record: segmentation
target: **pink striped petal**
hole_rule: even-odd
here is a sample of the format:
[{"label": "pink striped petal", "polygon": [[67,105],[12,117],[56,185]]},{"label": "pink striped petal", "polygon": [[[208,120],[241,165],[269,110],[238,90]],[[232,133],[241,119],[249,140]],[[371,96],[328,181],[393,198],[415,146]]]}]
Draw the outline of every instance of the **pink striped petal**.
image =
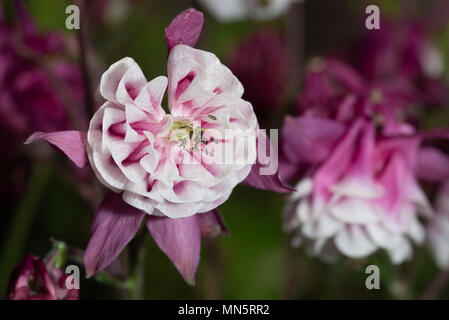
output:
[{"label": "pink striped petal", "polygon": [[44,140],[61,151],[73,161],[77,166],[81,168],[85,166],[88,162],[88,160],[85,146],[86,142],[87,136],[86,132],[74,131],[61,131],[57,132],[49,132],[51,133],[37,132],[33,133],[26,141],[25,144],[30,144],[42,140]]},{"label": "pink striped petal", "polygon": [[117,102],[117,93],[120,83],[127,72],[132,69],[141,70],[137,64],[133,59],[129,57],[125,57],[111,65],[106,72],[102,75],[100,83],[100,93],[105,99],[110,101]]},{"label": "pink striped petal", "polygon": [[104,269],[114,261],[120,253],[136,234],[141,224],[144,214],[139,210],[130,206],[123,201],[121,194],[109,192],[97,210],[91,228],[91,236],[83,258],[88,278]]},{"label": "pink striped petal", "polygon": [[335,183],[348,168],[350,168],[352,159],[355,151],[357,138],[363,128],[364,122],[363,120],[356,120],[351,126],[348,131],[335,147],[335,149],[326,161],[320,168],[315,175],[315,184],[314,189],[320,196],[327,193],[326,191],[329,186]]}]

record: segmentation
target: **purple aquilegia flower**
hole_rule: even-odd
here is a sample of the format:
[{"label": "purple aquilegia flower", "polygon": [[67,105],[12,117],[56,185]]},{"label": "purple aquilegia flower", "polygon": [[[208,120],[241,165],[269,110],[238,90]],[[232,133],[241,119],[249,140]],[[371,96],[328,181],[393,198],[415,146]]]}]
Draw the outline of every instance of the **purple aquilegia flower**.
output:
[{"label": "purple aquilegia flower", "polygon": [[70,128],[69,114],[64,104],[69,101],[80,109],[72,110],[81,117],[82,113],[83,90],[81,84],[81,73],[77,66],[56,59],[43,60],[63,50],[63,43],[61,37],[52,33],[40,34],[22,2],[15,1],[18,26],[9,25],[0,16],[0,131],[2,135],[2,145],[14,145],[12,141],[22,140],[34,131],[48,131]]},{"label": "purple aquilegia flower", "polygon": [[79,290],[66,288],[66,283],[67,276],[61,269],[54,267],[48,268],[43,260],[33,255],[28,255],[20,264],[16,266],[11,275],[7,297],[10,300],[78,300],[79,296]]},{"label": "purple aquilegia flower", "polygon": [[[295,189],[299,191],[291,195],[286,213],[286,229],[296,232],[296,242],[306,241],[311,243],[313,253],[317,255],[328,249],[337,248],[340,253],[352,258],[363,258],[379,249],[386,249],[394,263],[399,263],[411,257],[412,251],[410,240],[420,243],[424,240],[424,230],[418,219],[418,213],[430,215],[431,208],[416,179],[415,171],[419,142],[417,136],[376,137],[374,125],[360,118],[347,127],[331,120],[303,117],[287,119],[284,131],[285,146],[290,150],[301,132],[294,133],[297,127],[307,127],[309,136],[302,139],[310,147],[296,153],[297,160],[306,161],[311,164],[310,171],[301,179]],[[317,144],[322,147],[314,148]]]},{"label": "purple aquilegia flower", "polygon": [[[159,77],[147,82],[140,68],[131,58],[125,58],[114,64],[104,73],[99,89],[106,102],[92,118],[88,132],[65,131],[49,133],[34,133],[27,142],[43,139],[64,152],[77,166],[82,167],[89,162],[100,182],[110,189],[95,215],[91,231],[91,237],[84,256],[84,262],[89,277],[108,266],[136,234],[144,218],[148,229],[159,246],[169,257],[188,283],[193,284],[195,272],[199,262],[201,238],[226,233],[226,229],[216,208],[227,199],[235,186],[244,180],[255,187],[283,192],[290,191],[281,181],[277,172],[261,177],[258,170],[264,168],[275,160],[259,161],[257,155],[256,142],[269,144],[264,134],[258,132],[258,123],[250,104],[242,99],[243,87],[235,76],[212,53],[191,48],[196,42],[202,29],[203,14],[191,8],[177,16],[164,32],[169,52],[167,77]],[[226,130],[237,130],[240,135],[236,139],[244,143],[234,145],[226,135]],[[166,88],[168,92],[168,106],[171,114],[166,114],[160,105]],[[223,163],[222,150],[233,157]],[[226,152],[235,146],[236,152]]]},{"label": "purple aquilegia flower", "polygon": [[229,61],[230,69],[242,83],[245,89],[244,98],[252,103],[257,114],[265,119],[273,113],[279,106],[284,93],[288,69],[288,58],[286,50],[279,36],[275,33],[266,31],[257,33],[250,37],[233,51]]},{"label": "purple aquilegia flower", "polygon": [[[304,106],[302,117],[287,117],[283,130],[283,149],[285,172],[296,172],[300,177],[296,190],[290,197],[284,212],[286,230],[295,234],[294,243],[310,245],[311,254],[332,257],[338,252],[348,257],[359,258],[367,256],[380,249],[385,249],[394,263],[401,263],[413,256],[411,242],[422,243],[426,233],[418,217],[430,217],[433,211],[419,183],[418,178],[431,180],[448,172],[442,161],[428,161],[441,155],[439,151],[422,145],[430,138],[448,138],[448,131],[436,131],[428,133],[419,133],[410,125],[399,120],[397,113],[389,112],[387,106],[393,106],[393,99],[379,100],[367,97],[360,85],[364,81],[340,63],[327,63],[328,74],[316,74],[306,88],[304,101],[317,103]],[[323,96],[319,96],[315,90],[320,87],[325,88]],[[329,75],[341,83],[335,87],[335,81],[328,81]]]}]

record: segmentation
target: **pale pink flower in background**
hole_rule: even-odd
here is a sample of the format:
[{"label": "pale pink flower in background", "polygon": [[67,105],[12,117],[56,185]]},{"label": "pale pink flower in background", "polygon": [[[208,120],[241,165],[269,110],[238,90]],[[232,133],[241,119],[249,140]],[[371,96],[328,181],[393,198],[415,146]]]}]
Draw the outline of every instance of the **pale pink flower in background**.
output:
[{"label": "pale pink flower in background", "polygon": [[[415,174],[420,140],[414,135],[399,135],[395,137],[376,137],[374,125],[359,118],[348,127],[332,120],[309,117],[287,118],[284,130],[285,148],[302,147],[300,152],[294,151],[286,155],[293,161],[302,157],[301,161],[311,163],[310,171],[300,180],[290,198],[284,212],[286,230],[295,233],[294,244],[298,245],[304,242],[308,245],[313,255],[332,257],[338,252],[350,258],[364,258],[380,249],[385,249],[393,263],[400,263],[411,258],[413,253],[411,241],[420,244],[424,241],[425,231],[419,220],[419,215],[431,216],[432,209],[419,185]],[[299,138],[298,128],[310,128],[305,138]]]},{"label": "pale pink flower in background", "polygon": [[437,197],[436,204],[436,213],[434,217],[430,222],[427,229],[427,234],[428,244],[435,261],[439,268],[449,270],[449,181],[443,184]]},{"label": "pale pink flower in background", "polygon": [[225,1],[221,0],[199,0],[200,4],[213,14],[216,18],[222,22],[230,22],[248,19],[261,20],[261,21],[275,18],[285,13],[293,3],[304,1],[302,0],[227,0]]},{"label": "pale pink flower in background", "polygon": [[350,66],[335,59],[313,59],[305,75],[304,89],[297,101],[300,117],[287,117],[283,129],[282,140],[281,175],[287,179],[299,179],[295,192],[290,196],[284,211],[284,228],[295,235],[292,243],[308,245],[312,254],[334,259],[338,253],[351,258],[362,258],[384,248],[393,263],[400,263],[411,258],[413,254],[412,243],[422,244],[425,238],[425,230],[421,221],[432,216],[433,210],[419,183],[420,179],[436,182],[449,178],[449,159],[436,148],[422,145],[429,138],[448,138],[447,129],[421,133],[406,120],[412,119],[412,107],[421,95],[408,78],[388,79],[366,79]]}]

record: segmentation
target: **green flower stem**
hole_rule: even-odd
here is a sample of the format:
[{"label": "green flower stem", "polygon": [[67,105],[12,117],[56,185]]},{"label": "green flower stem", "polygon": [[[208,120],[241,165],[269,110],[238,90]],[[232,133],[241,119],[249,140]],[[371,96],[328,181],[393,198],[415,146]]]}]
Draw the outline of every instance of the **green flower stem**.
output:
[{"label": "green flower stem", "polygon": [[110,275],[105,272],[101,272],[95,276],[95,280],[97,280],[97,281],[111,286],[114,287],[122,289],[134,290],[135,285],[135,281],[131,278],[125,281],[121,281]]},{"label": "green flower stem", "polygon": [[212,239],[207,239],[207,241],[203,241],[206,252],[202,261],[204,270],[201,283],[202,294],[201,298],[209,300],[222,299],[222,281],[221,277],[223,270],[223,258],[221,248],[217,238]]},{"label": "green flower stem", "polygon": [[128,280],[132,284],[129,288],[129,293],[130,299],[135,300],[141,300],[145,297],[143,296],[144,290],[144,278],[145,256],[147,251],[146,246],[147,231],[144,226],[139,232],[137,236],[135,247],[136,252],[135,257],[135,261],[132,262],[132,274]]},{"label": "green flower stem", "polygon": [[19,261],[22,257],[28,234],[34,218],[36,210],[49,181],[51,170],[47,167],[38,164],[33,167],[32,175],[30,179],[27,191],[16,209],[4,243],[4,247],[1,254],[0,265],[0,292],[5,293],[10,274],[13,268]]}]

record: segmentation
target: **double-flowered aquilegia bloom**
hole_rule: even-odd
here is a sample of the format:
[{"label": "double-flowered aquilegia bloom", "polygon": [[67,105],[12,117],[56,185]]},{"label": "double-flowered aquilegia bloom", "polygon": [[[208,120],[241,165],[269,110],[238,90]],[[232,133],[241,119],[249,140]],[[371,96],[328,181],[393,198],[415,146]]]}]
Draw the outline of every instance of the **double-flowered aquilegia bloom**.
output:
[{"label": "double-flowered aquilegia bloom", "polygon": [[[228,198],[236,185],[244,180],[253,186],[280,191],[290,191],[281,182],[277,173],[262,177],[258,175],[258,169],[268,164],[257,161],[257,141],[267,144],[266,136],[259,134],[258,123],[250,103],[242,99],[243,87],[235,76],[212,53],[192,48],[196,42],[202,27],[203,15],[192,8],[177,16],[166,30],[165,35],[169,51],[167,77],[161,76],[148,82],[137,64],[132,58],[125,58],[115,63],[103,74],[100,85],[100,93],[107,100],[93,117],[87,133],[75,132],[37,133],[30,137],[29,142],[43,138],[66,153],[79,167],[89,162],[99,181],[111,191],[105,198],[96,213],[92,227],[92,234],[83,259],[89,276],[108,266],[135,235],[145,216],[148,229],[157,243],[173,262],[188,283],[192,283],[199,260],[201,237],[218,235],[227,231],[216,208]],[[160,105],[167,90],[169,115]]]},{"label": "double-flowered aquilegia bloom", "polygon": [[12,300],[78,300],[79,294],[79,290],[75,289],[67,289],[66,284],[67,275],[59,268],[52,266],[47,268],[45,261],[33,255],[28,255],[12,272],[8,290],[7,299]]},{"label": "double-flowered aquilegia bloom", "polygon": [[[168,60],[168,77],[158,77],[148,83],[137,64],[131,58],[126,58],[112,65],[102,78],[100,93],[108,100],[93,117],[87,136],[89,160],[99,180],[110,189],[118,192],[123,191],[123,200],[132,206],[150,214],[175,218],[185,217],[214,209],[228,198],[233,188],[247,177],[256,158],[256,139],[258,124],[250,103],[240,99],[244,89],[232,74],[213,54],[184,45],[177,45],[171,51]],[[226,136],[226,130],[231,133],[234,129],[240,132],[239,140],[249,139],[236,144],[240,149],[230,154],[232,158],[225,159],[227,148],[233,146],[234,140]],[[167,85],[170,114],[166,115],[160,104]],[[245,152],[248,158],[244,160]]]},{"label": "double-flowered aquilegia bloom", "polygon": [[[386,107],[393,102],[388,99],[361,98],[360,93],[352,91],[336,99],[323,100],[321,104],[308,108],[304,116],[287,118],[282,132],[285,167],[294,167],[282,170],[299,178],[295,192],[290,196],[284,212],[285,229],[294,234],[293,244],[306,244],[312,254],[331,259],[339,253],[351,258],[363,258],[381,249],[385,249],[393,263],[400,263],[412,257],[412,243],[422,244],[425,239],[425,230],[421,220],[433,216],[433,210],[419,183],[420,178],[434,181],[447,175],[447,168],[441,159],[441,152],[434,148],[424,147],[424,143],[430,138],[448,138],[447,131],[420,133],[412,126],[393,117]],[[351,82],[352,77],[342,65],[333,65],[332,71],[347,82]],[[332,105],[333,110],[325,109]],[[306,87],[307,92],[312,87]]]},{"label": "double-flowered aquilegia bloom", "polygon": [[247,19],[262,20],[267,20],[275,18],[285,13],[293,2],[300,2],[303,0],[225,0],[227,1],[219,0],[200,0],[200,3],[218,19],[223,22],[229,22]]}]

